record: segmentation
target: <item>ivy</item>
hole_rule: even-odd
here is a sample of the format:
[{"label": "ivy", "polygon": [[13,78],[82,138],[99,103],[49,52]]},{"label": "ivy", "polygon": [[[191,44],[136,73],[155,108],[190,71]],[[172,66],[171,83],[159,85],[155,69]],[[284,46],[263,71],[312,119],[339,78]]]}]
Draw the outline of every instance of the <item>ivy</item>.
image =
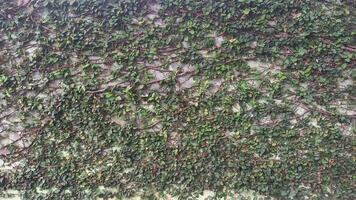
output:
[{"label": "ivy", "polygon": [[9,189],[19,191],[22,199],[72,199],[123,198],[139,196],[143,199],[156,199],[174,196],[180,199],[196,199],[206,190],[214,191],[214,198],[235,198],[241,191],[252,190],[264,196],[279,199],[354,199],[355,158],[353,153],[355,142],[355,71],[354,18],[355,5],[351,1],[245,0],[232,1],[190,0],[143,1],[139,0],[113,1],[77,0],[19,0],[0,3],[0,164],[11,170],[0,169],[0,194],[4,196]]}]

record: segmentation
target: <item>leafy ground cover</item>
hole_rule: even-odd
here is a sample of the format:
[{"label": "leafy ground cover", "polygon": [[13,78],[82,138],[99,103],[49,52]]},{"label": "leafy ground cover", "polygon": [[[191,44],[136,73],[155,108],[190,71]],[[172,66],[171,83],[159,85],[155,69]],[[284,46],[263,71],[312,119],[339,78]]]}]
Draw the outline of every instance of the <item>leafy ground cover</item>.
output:
[{"label": "leafy ground cover", "polygon": [[181,199],[194,198],[205,190],[214,191],[217,198],[227,197],[229,191],[253,190],[261,194],[279,199],[355,199],[355,157],[354,153],[356,112],[355,97],[355,5],[353,1],[275,0],[198,1],[182,0],[147,1],[139,0],[20,0],[0,2],[0,98],[1,164],[10,170],[0,171],[0,190],[19,190],[24,199],[91,199],[112,197],[121,198],[139,195],[146,199],[155,199],[157,193],[167,193]]}]

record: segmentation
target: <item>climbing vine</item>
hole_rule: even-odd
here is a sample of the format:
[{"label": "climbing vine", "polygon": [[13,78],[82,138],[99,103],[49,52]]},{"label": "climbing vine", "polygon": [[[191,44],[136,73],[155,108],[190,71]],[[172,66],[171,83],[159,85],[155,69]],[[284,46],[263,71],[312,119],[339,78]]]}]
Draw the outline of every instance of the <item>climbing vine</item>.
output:
[{"label": "climbing vine", "polygon": [[19,190],[23,199],[91,199],[115,197],[119,199],[138,195],[145,199],[156,199],[158,194],[168,194],[183,199],[196,198],[205,190],[214,191],[217,198],[227,197],[231,191],[237,193],[246,189],[279,199],[355,199],[355,124],[356,120],[355,55],[355,5],[353,1],[333,0],[324,1],[306,0],[219,0],[161,0],[19,0],[0,2],[0,112],[1,164],[10,170],[0,170],[0,191]]}]

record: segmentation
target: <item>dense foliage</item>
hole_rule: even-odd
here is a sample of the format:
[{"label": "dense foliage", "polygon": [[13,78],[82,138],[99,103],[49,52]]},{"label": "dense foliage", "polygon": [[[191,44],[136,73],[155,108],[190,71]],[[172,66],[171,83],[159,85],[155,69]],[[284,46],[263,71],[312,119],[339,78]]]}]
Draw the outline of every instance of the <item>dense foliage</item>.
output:
[{"label": "dense foliage", "polygon": [[356,111],[355,100],[355,5],[353,1],[331,0],[320,1],[314,0],[164,0],[160,1],[132,0],[21,0],[0,2],[0,130],[3,138],[12,137],[17,138],[1,148],[1,158],[12,165],[12,170],[0,173],[0,186],[2,190],[15,189],[21,191],[24,199],[94,199],[98,197],[126,197],[139,194],[145,199],[154,199],[155,192],[166,192],[183,199],[196,196],[205,189],[215,191],[218,197],[226,196],[228,191],[253,190],[261,194],[282,199],[355,199],[355,158],[354,154]]}]

